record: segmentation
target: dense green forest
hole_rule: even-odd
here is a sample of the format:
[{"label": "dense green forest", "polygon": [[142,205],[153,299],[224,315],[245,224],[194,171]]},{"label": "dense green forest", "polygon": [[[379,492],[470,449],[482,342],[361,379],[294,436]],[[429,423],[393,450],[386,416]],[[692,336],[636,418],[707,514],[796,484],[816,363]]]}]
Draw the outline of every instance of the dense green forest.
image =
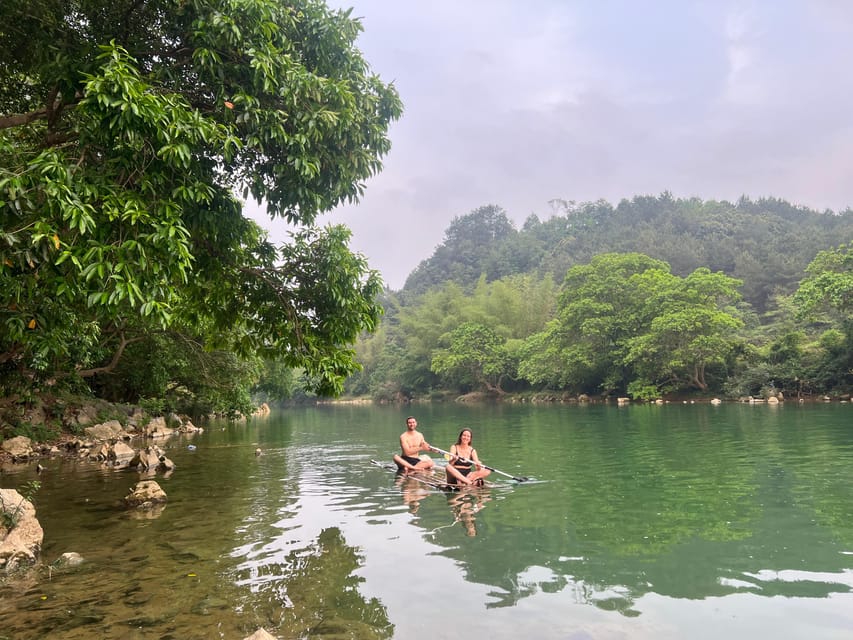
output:
[{"label": "dense green forest", "polygon": [[[67,4],[34,0],[0,4],[0,396],[18,407],[52,398],[58,415],[63,394],[78,394],[192,414],[248,412],[259,401],[353,394],[394,401],[471,393],[659,397],[669,394],[849,394],[853,383],[853,327],[851,319],[853,212],[817,212],[772,199],[724,202],[640,196],[619,203],[552,201],[548,217],[530,216],[518,230],[500,206],[484,206],[453,220],[441,245],[410,274],[401,292],[383,289],[380,275],[347,246],[351,233],[345,226],[316,227],[318,216],[343,202],[355,202],[390,148],[389,125],[403,113],[396,89],[373,74],[355,43],[362,25],[346,11],[332,10],[317,0],[191,0],[97,0]],[[242,210],[250,196],[293,225],[291,240],[277,247]],[[0,414],[1,437],[23,413]]]},{"label": "dense green forest", "polygon": [[389,399],[481,392],[499,396],[508,392],[563,396],[624,396],[646,400],[670,395],[779,396],[849,395],[853,387],[853,244],[853,212],[817,212],[776,199],[751,200],[744,197],[736,203],[675,198],[667,192],[657,197],[641,196],[617,204],[555,201],[546,221],[531,215],[518,230],[502,208],[489,204],[451,221],[442,244],[410,274],[401,292],[385,291],[385,316],[376,334],[362,336],[356,350],[364,369],[347,381],[347,392]]}]

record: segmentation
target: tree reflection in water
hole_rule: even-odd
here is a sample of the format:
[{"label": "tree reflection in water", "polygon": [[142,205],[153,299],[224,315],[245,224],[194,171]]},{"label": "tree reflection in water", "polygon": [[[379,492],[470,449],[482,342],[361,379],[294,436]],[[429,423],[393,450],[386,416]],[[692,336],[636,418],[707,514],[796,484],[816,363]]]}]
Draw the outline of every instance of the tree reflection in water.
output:
[{"label": "tree reflection in water", "polygon": [[285,607],[281,621],[269,621],[288,637],[344,637],[356,640],[383,640],[393,637],[394,625],[389,622],[387,610],[377,598],[365,600],[358,588],[363,579],[352,574],[363,564],[354,547],[347,545],[340,530],[334,527],[325,529],[319,534],[316,545],[291,552],[276,570],[284,579],[274,586]]}]

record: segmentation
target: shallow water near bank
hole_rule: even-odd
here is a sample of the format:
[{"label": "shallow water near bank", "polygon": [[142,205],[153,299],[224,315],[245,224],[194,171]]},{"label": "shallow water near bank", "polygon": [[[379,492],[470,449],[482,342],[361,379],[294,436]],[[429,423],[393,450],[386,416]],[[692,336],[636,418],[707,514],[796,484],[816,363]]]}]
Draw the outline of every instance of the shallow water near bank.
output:
[{"label": "shallow water near bank", "polygon": [[[66,459],[47,459],[35,503],[44,530],[43,567],[28,582],[0,588],[0,638],[243,638],[261,626],[281,638],[455,638],[461,632],[496,638],[720,638],[848,638],[853,634],[853,427],[853,405],[802,405],[571,406],[429,405],[410,407],[326,406],[283,411],[245,425],[213,424],[202,434],[163,443],[178,469],[168,477],[155,477],[169,496],[165,508],[149,517],[130,514],[119,503],[140,476]],[[370,465],[370,459],[390,460],[409,412],[415,414],[428,441],[447,450],[463,425],[472,428],[479,456],[495,469],[537,480],[520,484],[494,473],[492,489],[446,494]],[[15,488],[37,477],[34,465],[20,465],[0,476],[1,487]],[[87,561],[76,571],[50,571],[46,566],[67,550],[81,553]]]}]

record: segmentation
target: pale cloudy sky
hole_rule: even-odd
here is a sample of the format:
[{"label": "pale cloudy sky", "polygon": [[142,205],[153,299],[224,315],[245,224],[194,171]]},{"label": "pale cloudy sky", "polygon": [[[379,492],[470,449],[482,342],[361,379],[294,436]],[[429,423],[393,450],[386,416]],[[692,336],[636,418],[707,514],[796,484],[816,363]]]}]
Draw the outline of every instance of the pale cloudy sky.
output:
[{"label": "pale cloudy sky", "polygon": [[[773,196],[816,209],[843,210],[853,205],[853,1],[841,0],[349,0],[330,0],[332,6],[351,7],[365,28],[358,44],[376,73],[397,87],[405,106],[404,116],[391,129],[392,148],[382,173],[370,180],[360,204],[341,208],[320,218],[319,224],[344,223],[353,230],[352,249],[365,255],[393,290],[402,287],[408,274],[441,243],[450,220],[488,203],[502,206],[519,227],[531,212],[543,219],[551,214],[550,199],[611,201],[670,190],[675,196],[714,199]],[[284,226],[264,222],[275,240],[285,240]]]}]

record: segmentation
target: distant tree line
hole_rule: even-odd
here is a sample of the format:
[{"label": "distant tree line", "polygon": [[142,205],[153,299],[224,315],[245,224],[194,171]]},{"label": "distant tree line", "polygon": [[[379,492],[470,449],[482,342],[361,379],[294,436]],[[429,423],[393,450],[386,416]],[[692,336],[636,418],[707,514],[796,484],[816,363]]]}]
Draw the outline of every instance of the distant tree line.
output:
[{"label": "distant tree line", "polygon": [[666,192],[658,197],[639,197],[618,204],[554,201],[554,215],[544,221],[532,215],[518,231],[502,208],[488,204],[452,221],[440,246],[410,274],[402,291],[384,293],[385,315],[376,333],[362,335],[355,349],[364,369],[347,379],[346,392],[387,400],[473,392],[620,395],[646,400],[672,394],[708,394],[738,396],[849,394],[853,388],[853,246],[838,241],[853,238],[853,212],[816,212],[775,199],[729,202],[676,199]]}]

